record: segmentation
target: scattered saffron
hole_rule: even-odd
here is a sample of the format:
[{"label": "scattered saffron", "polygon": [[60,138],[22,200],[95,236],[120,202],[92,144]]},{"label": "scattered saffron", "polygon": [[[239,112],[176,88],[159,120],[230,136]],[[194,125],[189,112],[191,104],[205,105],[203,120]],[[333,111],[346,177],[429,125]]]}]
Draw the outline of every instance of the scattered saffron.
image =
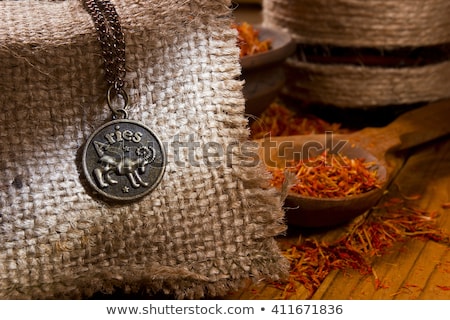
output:
[{"label": "scattered saffron", "polygon": [[310,114],[301,115],[287,108],[283,102],[277,100],[272,103],[251,125],[251,139],[259,139],[264,137],[269,134],[272,136],[283,136],[309,134],[319,134],[324,133],[327,131],[332,131],[335,133],[348,133],[350,130],[342,128],[340,123],[330,123],[320,118]]},{"label": "scattered saffron", "polygon": [[[373,258],[384,254],[398,242],[413,238],[428,241],[432,241],[450,246],[450,234],[438,228],[435,219],[437,213],[427,211],[417,208],[410,207],[403,202],[397,202],[395,198],[385,200],[385,204],[373,208],[363,221],[355,222],[343,237],[332,243],[325,243],[312,239],[306,239],[301,243],[293,245],[281,252],[290,261],[290,271],[289,278],[284,282],[278,282],[272,285],[282,291],[281,298],[286,299],[295,293],[295,289],[301,285],[308,289],[310,299],[329,273],[333,270],[355,270],[364,275],[373,275],[376,289],[387,288],[378,278],[371,267],[371,263]],[[449,286],[437,286],[443,290],[450,290]],[[412,284],[405,284],[404,288],[417,287]]]},{"label": "scattered saffron", "polygon": [[437,285],[438,288],[445,291],[450,291],[450,286],[447,286]]}]

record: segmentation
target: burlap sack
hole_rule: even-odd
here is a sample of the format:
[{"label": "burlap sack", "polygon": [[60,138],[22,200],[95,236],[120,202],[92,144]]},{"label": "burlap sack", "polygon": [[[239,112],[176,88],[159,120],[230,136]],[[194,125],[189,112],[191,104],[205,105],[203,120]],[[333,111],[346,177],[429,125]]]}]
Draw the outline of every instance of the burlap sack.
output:
[{"label": "burlap sack", "polygon": [[80,150],[92,132],[111,118],[111,111],[104,105],[106,88],[100,49],[91,18],[78,1],[0,1],[0,138],[0,298],[88,298],[96,292],[113,292],[115,287],[127,292],[142,291],[171,293],[177,298],[195,298],[221,295],[241,285],[244,279],[266,277],[279,278],[288,268],[273,238],[285,229],[280,198],[267,185],[267,177],[250,148],[238,148],[248,139],[241,82],[236,80],[240,73],[235,31],[230,28],[232,18],[229,0],[117,0],[113,2],[121,18],[127,45],[127,89],[130,95],[130,119],[140,121],[159,134],[167,149],[168,163],[161,183],[149,196],[130,204],[109,204],[89,192],[80,168]]}]

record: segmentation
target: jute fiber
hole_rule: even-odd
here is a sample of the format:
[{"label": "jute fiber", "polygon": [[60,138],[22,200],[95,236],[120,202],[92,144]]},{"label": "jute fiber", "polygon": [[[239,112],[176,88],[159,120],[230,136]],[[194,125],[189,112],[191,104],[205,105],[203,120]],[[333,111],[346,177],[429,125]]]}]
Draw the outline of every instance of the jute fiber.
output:
[{"label": "jute fiber", "polygon": [[334,1],[326,0],[263,0],[263,21],[266,26],[276,26],[288,29],[294,40],[301,43],[359,47],[381,47],[386,48],[404,46],[427,46],[450,42],[450,2],[446,0],[341,0]]},{"label": "jute fiber", "polygon": [[435,64],[415,67],[395,68],[375,67],[359,65],[328,64],[312,63],[302,61],[295,57],[290,57],[286,63],[288,81],[283,89],[285,94],[298,99],[342,107],[361,108],[408,104],[438,100],[442,98],[450,97],[449,85],[450,81],[450,60]]},{"label": "jute fiber", "polygon": [[[383,67],[383,59],[390,60],[387,55],[389,50],[407,49],[412,51],[417,48],[449,47],[450,39],[450,2],[446,0],[432,0],[428,1],[414,0],[401,1],[395,0],[341,0],[337,1],[319,0],[263,0],[263,26],[283,29],[291,35],[298,45],[317,46],[326,51],[327,47],[346,49],[350,52],[356,52],[361,48],[380,52],[377,66],[369,65],[360,62],[356,53],[353,62],[337,63],[331,56],[329,62],[313,62],[299,53],[287,61],[288,74],[284,93],[289,96],[310,102],[352,108],[361,108],[398,105],[432,101],[450,97],[448,85],[450,78],[450,55],[447,48],[447,55],[435,61],[423,63],[421,57],[417,57],[417,62],[406,64],[397,56],[400,64],[393,66],[387,63]],[[405,55],[405,61],[411,58]]]},{"label": "jute fiber", "polygon": [[125,292],[162,292],[180,299],[221,295],[240,286],[244,279],[279,278],[286,274],[288,266],[278,250],[274,237],[285,230],[280,198],[267,184],[268,176],[249,148],[244,150],[238,146],[246,142],[248,135],[241,81],[236,34],[232,29],[231,0],[209,0],[114,0],[125,34],[127,67],[126,88],[130,96],[130,119],[140,121],[157,133],[167,148],[168,163],[161,184],[149,195],[134,203],[113,205],[98,198],[88,188],[80,167],[80,154],[84,143],[94,130],[111,119],[111,112],[105,105],[106,86],[100,48],[91,18],[78,1],[0,1],[0,107],[0,298],[19,299],[86,298],[97,292],[111,293],[117,288]]}]

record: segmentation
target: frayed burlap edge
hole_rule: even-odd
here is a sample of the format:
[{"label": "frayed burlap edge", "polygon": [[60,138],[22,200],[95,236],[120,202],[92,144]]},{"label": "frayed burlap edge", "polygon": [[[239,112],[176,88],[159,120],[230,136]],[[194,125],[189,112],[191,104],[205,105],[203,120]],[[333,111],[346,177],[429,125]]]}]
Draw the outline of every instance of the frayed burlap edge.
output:
[{"label": "frayed burlap edge", "polygon": [[[239,264],[246,268],[233,270],[221,278],[209,278],[182,268],[173,268],[166,266],[151,264],[144,267],[128,266],[109,266],[107,271],[90,270],[89,266],[82,266],[86,270],[80,274],[74,274],[71,280],[64,279],[67,275],[51,274],[52,279],[47,278],[41,284],[22,287],[23,283],[3,289],[1,298],[16,299],[88,298],[97,292],[113,293],[117,289],[130,293],[136,293],[144,291],[150,294],[161,292],[172,295],[177,299],[209,297],[224,295],[230,290],[237,290],[244,284],[244,280],[249,279],[256,281],[263,279],[276,280],[288,275],[288,264],[281,254],[274,237],[281,234],[286,229],[280,195],[275,190],[268,187],[269,176],[262,163],[255,167],[233,166],[231,175],[235,181],[241,184],[242,209],[249,215],[248,219],[258,221],[259,225],[257,231],[253,233],[252,246],[247,258],[239,257]],[[246,122],[243,116],[243,109],[242,84],[235,80],[227,84],[233,86],[228,90],[233,90],[232,98],[240,97],[240,102],[236,104],[237,109],[228,113],[228,117],[223,120],[228,126],[227,130],[234,130],[234,138],[242,142],[248,139],[248,131],[245,127]],[[91,70],[95,78],[92,84],[93,90],[87,89],[87,94],[92,96],[98,95],[97,88],[104,89],[101,84],[102,80],[96,70]],[[227,58],[233,56],[234,68],[238,69],[238,48],[231,49],[233,44],[230,38]],[[86,13],[78,13],[75,17],[85,29],[92,30],[92,25],[86,18]],[[21,49],[21,40],[13,44],[15,50],[7,53],[20,54],[16,49]],[[45,69],[39,70],[37,65],[30,63],[28,67],[35,68],[46,78]],[[218,1],[217,5],[223,8],[230,5],[230,1]],[[54,40],[49,38],[44,40],[44,47]],[[78,4],[74,1],[70,4],[77,10]],[[58,26],[58,19],[53,19],[51,23]],[[9,51],[8,47],[1,46],[2,50]],[[240,160],[242,155],[237,154],[236,160]],[[129,97],[135,100],[134,93]],[[66,250],[64,247],[56,250]],[[200,6],[201,1],[195,3]],[[145,16],[138,19],[144,20]],[[69,251],[63,253],[69,255]],[[28,33],[24,32],[25,38]]]}]

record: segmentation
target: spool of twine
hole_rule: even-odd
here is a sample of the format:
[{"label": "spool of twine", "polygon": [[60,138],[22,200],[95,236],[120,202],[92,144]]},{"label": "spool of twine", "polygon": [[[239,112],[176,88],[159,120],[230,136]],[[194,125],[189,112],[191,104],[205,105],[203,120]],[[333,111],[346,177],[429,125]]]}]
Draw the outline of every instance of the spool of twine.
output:
[{"label": "spool of twine", "polygon": [[446,0],[341,0],[334,1],[324,0],[263,0],[263,17],[264,25],[286,28],[297,42],[343,46],[384,47],[382,48],[405,46],[426,46],[450,42],[450,1]]},{"label": "spool of twine", "polygon": [[343,107],[366,107],[409,104],[426,101],[432,101],[449,96],[450,66],[450,61],[426,66],[411,68],[394,68],[370,67],[351,65],[329,65],[304,62],[291,57],[287,62],[287,76],[290,80],[286,82],[285,94],[298,99]]},{"label": "spool of twine", "polygon": [[[427,1],[415,0],[400,1],[396,0],[341,0],[337,1],[317,0],[263,0],[263,26],[281,28],[287,31],[298,44],[297,55],[287,60],[287,84],[284,92],[293,97],[308,101],[345,107],[365,107],[406,104],[436,100],[449,97],[450,69],[450,0],[431,0]],[[365,56],[368,48],[376,53],[376,63],[372,63]],[[408,55],[414,51],[413,59]]]}]

